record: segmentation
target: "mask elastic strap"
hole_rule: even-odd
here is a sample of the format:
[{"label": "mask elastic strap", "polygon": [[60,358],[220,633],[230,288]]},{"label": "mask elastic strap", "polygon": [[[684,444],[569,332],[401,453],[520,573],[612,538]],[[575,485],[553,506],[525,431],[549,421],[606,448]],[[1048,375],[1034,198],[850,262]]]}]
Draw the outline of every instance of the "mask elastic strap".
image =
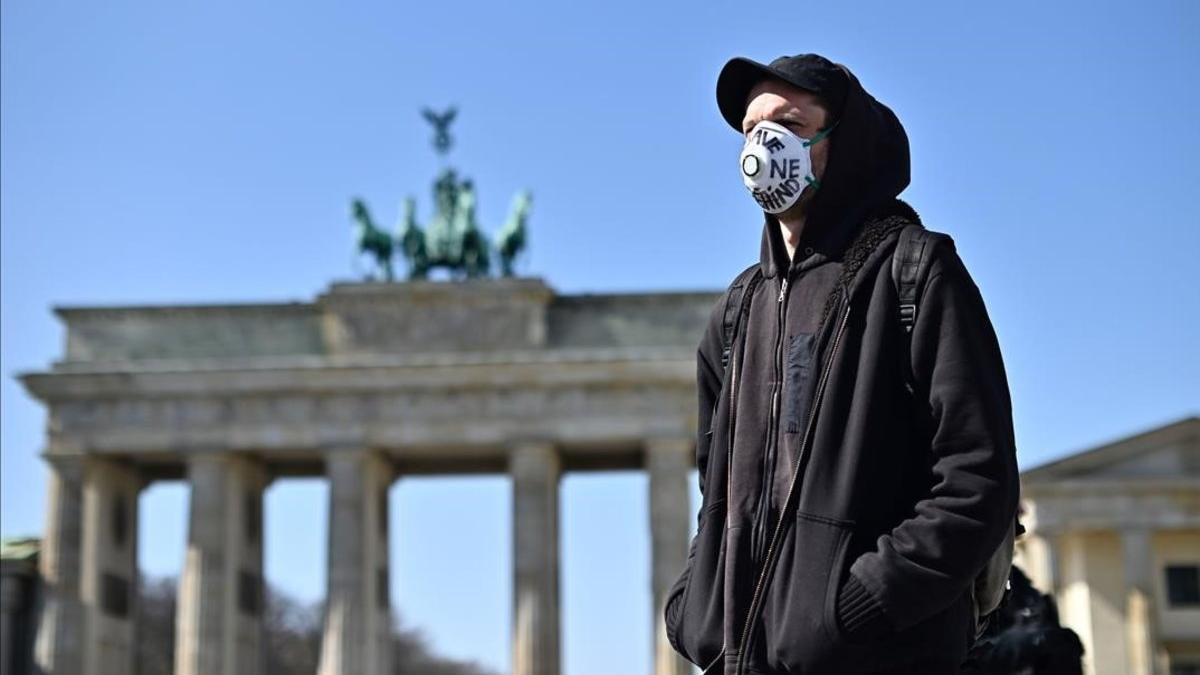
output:
[{"label": "mask elastic strap", "polygon": [[826,138],[840,122],[840,119],[832,125],[819,131],[813,138],[802,142],[803,147],[808,147]]},{"label": "mask elastic strap", "polygon": [[[803,147],[808,147],[826,138],[840,122],[840,119],[832,125],[819,131],[812,139],[803,142]],[[815,189],[819,189],[820,185],[820,180],[810,176],[805,176],[805,181]]]}]

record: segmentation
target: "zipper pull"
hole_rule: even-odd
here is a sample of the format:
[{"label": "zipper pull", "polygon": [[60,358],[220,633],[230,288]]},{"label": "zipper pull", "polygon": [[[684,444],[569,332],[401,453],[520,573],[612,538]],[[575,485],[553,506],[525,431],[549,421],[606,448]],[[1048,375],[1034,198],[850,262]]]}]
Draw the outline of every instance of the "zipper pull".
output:
[{"label": "zipper pull", "polygon": [[782,283],[780,292],[778,298],[778,302],[782,304],[788,283],[788,277],[785,276]]}]

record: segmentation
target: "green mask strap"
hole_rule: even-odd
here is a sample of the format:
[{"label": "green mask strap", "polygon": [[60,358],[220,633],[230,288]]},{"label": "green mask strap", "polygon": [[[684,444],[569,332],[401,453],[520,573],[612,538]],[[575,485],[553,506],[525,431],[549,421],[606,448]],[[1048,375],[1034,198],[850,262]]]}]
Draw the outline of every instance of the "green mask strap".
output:
[{"label": "green mask strap", "polygon": [[[840,119],[832,125],[819,131],[813,138],[802,143],[803,147],[809,147],[826,138],[840,122]],[[805,181],[815,189],[819,189],[820,183],[818,179],[807,176],[805,176]]]},{"label": "green mask strap", "polygon": [[805,148],[811,146],[824,139],[837,127],[840,122],[840,119],[832,125],[819,131],[813,138],[803,142],[802,144]]}]

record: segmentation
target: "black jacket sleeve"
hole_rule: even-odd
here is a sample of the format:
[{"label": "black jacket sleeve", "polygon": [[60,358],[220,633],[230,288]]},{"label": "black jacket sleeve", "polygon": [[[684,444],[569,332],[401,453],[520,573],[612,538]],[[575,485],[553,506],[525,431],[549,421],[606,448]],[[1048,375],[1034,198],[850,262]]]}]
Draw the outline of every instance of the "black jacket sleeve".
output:
[{"label": "black jacket sleeve", "polygon": [[[713,305],[705,331],[698,344],[696,352],[698,405],[696,455],[700,494],[705,495],[706,485],[705,481],[712,438],[712,418],[722,384],[721,357],[723,346],[723,328],[725,300],[728,296],[728,291]],[[668,592],[663,614],[668,640],[676,651],[682,653],[682,647],[677,643],[676,627],[679,616],[678,599],[686,585],[695,555],[696,538],[692,537],[685,566]],[[696,514],[698,528],[700,517],[704,509],[703,504]]]},{"label": "black jacket sleeve", "polygon": [[1009,390],[998,342],[978,289],[952,245],[938,245],[935,252],[912,331],[912,365],[918,393],[928,397],[932,486],[914,506],[914,515],[877,538],[875,550],[864,553],[854,561],[838,596],[838,613],[848,630],[871,625],[865,632],[906,628],[949,606],[971,584],[1005,536],[1018,508],[1019,483]]},{"label": "black jacket sleeve", "polygon": [[705,482],[713,432],[712,427],[713,417],[722,385],[723,373],[721,358],[723,347],[724,312],[728,291],[713,306],[705,332],[698,345],[696,354],[697,368],[698,420],[697,429],[696,456],[700,494],[705,495],[706,486]]}]

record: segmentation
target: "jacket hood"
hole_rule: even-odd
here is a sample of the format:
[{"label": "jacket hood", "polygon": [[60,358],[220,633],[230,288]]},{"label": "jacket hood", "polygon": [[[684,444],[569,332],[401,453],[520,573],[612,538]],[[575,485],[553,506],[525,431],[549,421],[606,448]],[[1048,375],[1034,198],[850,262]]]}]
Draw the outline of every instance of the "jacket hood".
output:
[{"label": "jacket hood", "polygon": [[[861,226],[865,218],[890,205],[910,182],[910,163],[908,139],[903,127],[892,110],[869,94],[846,65],[836,64],[846,75],[848,82],[846,98],[838,126],[829,136],[830,145],[827,163],[820,185],[809,204],[805,227],[797,246],[798,252],[809,246],[829,257],[837,259]],[[760,252],[760,263],[764,276],[770,277],[789,268],[790,263],[777,218],[765,211]]]}]

